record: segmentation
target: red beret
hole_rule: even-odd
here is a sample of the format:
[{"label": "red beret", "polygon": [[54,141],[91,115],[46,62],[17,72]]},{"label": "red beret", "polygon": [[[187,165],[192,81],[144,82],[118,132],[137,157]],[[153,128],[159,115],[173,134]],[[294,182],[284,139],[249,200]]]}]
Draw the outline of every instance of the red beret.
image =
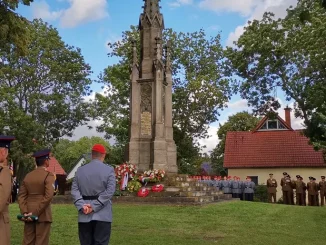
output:
[{"label": "red beret", "polygon": [[98,152],[102,154],[105,154],[106,152],[106,150],[104,146],[100,144],[95,144],[92,149],[92,151]]}]

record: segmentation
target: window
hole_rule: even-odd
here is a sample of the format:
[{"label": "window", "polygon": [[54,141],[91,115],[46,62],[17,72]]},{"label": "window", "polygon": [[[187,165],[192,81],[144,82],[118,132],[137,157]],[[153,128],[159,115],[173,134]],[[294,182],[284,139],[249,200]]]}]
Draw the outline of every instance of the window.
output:
[{"label": "window", "polygon": [[278,120],[267,120],[262,126],[259,130],[286,130],[287,128]]},{"label": "window", "polygon": [[257,187],[258,183],[258,176],[247,176],[251,178],[252,182],[254,182]]},{"label": "window", "polygon": [[268,129],[277,129],[277,125],[278,127],[277,122],[278,121],[273,121],[275,120],[271,121],[268,121]]}]

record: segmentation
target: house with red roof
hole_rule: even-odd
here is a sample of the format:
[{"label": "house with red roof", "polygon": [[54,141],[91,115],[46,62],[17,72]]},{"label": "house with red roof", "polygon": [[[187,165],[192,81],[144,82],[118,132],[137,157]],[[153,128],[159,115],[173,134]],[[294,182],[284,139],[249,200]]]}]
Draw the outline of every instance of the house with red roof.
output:
[{"label": "house with red roof", "polygon": [[54,156],[51,156],[50,158],[49,167],[46,169],[50,172],[54,173],[58,182],[58,189],[60,194],[63,195],[64,195],[66,182],[66,177],[67,175],[65,171],[57,160]]},{"label": "house with red roof", "polygon": [[297,175],[301,175],[306,183],[309,181],[308,177],[312,176],[319,180],[322,175],[326,175],[326,165],[323,153],[322,151],[315,151],[311,145],[308,144],[309,140],[302,134],[302,130],[293,130],[291,123],[291,109],[287,107],[285,110],[285,121],[279,116],[272,119],[265,117],[261,120],[253,131],[245,132],[227,132],[224,156],[224,168],[227,168],[229,176],[239,176],[242,180],[249,176],[257,184],[265,184],[271,172],[278,183],[277,199],[281,197],[280,181],[283,176],[283,172],[287,172],[294,181]]}]

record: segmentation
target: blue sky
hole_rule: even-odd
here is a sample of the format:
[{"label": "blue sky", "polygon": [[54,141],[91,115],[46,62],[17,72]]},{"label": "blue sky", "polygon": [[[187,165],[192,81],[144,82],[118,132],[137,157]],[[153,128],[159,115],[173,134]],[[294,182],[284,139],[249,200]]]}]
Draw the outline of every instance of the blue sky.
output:
[{"label": "blue sky", "polygon": [[[109,65],[114,64],[116,60],[107,56],[108,48],[106,44],[110,41],[120,40],[122,31],[129,29],[130,25],[137,25],[141,11],[142,13],[143,0],[37,0],[28,7],[22,5],[17,11],[22,15],[31,20],[34,18],[41,18],[57,28],[61,37],[67,44],[81,48],[83,54],[86,62],[90,64],[94,73],[92,76],[94,78]],[[244,26],[248,20],[261,18],[264,11],[272,11],[279,17],[284,16],[286,7],[296,4],[296,0],[182,0],[162,0],[161,5],[166,27],[174,29],[176,31],[189,32],[193,32],[203,28],[207,34],[211,36],[221,32],[222,41],[222,45],[232,45],[232,41],[236,40],[241,34]],[[242,110],[246,109],[246,101],[242,100],[236,94],[229,103],[229,108],[223,111],[219,121],[223,123],[226,121],[228,116]],[[209,132],[212,138],[199,141],[210,150],[217,144],[216,132],[218,128],[218,122],[211,125]],[[75,132],[75,138],[79,138],[83,136],[100,135],[97,132],[88,130],[84,127],[80,127]],[[95,91],[100,92],[102,85],[95,84],[91,87]],[[279,97],[283,100],[283,96],[280,93]],[[296,125],[300,122],[293,121]],[[280,114],[283,115],[283,109]],[[96,124],[99,122],[92,122]]]}]

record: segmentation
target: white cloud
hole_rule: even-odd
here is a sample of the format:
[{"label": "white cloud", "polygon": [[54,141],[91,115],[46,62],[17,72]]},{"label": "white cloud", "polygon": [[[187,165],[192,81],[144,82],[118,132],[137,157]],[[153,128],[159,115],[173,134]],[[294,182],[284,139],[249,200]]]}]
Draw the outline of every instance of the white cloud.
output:
[{"label": "white cloud", "polygon": [[42,0],[42,1],[35,2],[32,6],[32,12],[34,18],[41,18],[47,21],[51,21],[59,19],[62,27],[71,28],[85,23],[99,20],[105,18],[109,16],[107,10],[107,0],[62,0],[68,2],[70,6],[66,9],[62,9],[57,11],[52,11],[46,1]]},{"label": "white cloud", "polygon": [[176,0],[176,1],[168,3],[169,6],[174,7],[179,7],[183,5],[191,5],[193,2],[193,0]]},{"label": "white cloud", "polygon": [[[102,120],[90,120],[86,125],[80,126],[75,129],[71,138],[67,137],[64,137],[72,140],[77,140],[83,137],[89,137],[96,136],[104,138],[105,133],[101,133],[97,132],[96,127],[101,125],[102,124]],[[96,93],[99,93],[103,95],[107,94],[104,92],[107,91],[108,87],[106,85],[101,91],[97,92],[93,92],[88,96],[86,96],[84,97],[85,101],[90,102],[88,101],[93,101],[95,98]],[[110,144],[114,144],[114,140],[109,140]],[[89,128],[89,126],[91,127],[93,128]]]},{"label": "white cloud", "polygon": [[232,102],[228,102],[227,105],[229,109],[232,109],[238,111],[236,112],[248,109],[248,104],[247,100],[243,99],[242,99],[231,103]]},{"label": "white cloud", "polygon": [[209,138],[201,139],[198,140],[198,141],[201,146],[205,146],[207,147],[203,149],[203,153],[210,153],[217,145],[219,141],[217,134],[217,132],[219,128],[218,126],[214,126],[210,125],[208,132]]},{"label": "white cloud", "polygon": [[219,13],[226,12],[231,12],[238,13],[243,16],[247,17],[245,23],[235,28],[235,30],[229,34],[227,42],[227,46],[233,46],[233,41],[236,41],[243,34],[244,28],[247,24],[247,22],[256,19],[261,19],[265,12],[272,12],[275,14],[275,18],[280,18],[286,16],[286,10],[290,5],[294,6],[297,4],[297,0],[240,0],[227,0],[229,1],[221,0],[202,0],[199,4],[201,8],[214,11]]},{"label": "white cloud", "polygon": [[253,9],[250,14],[249,18],[247,19],[246,24],[236,27],[235,31],[231,32],[229,35],[227,42],[227,46],[234,46],[233,42],[238,40],[238,38],[242,35],[244,31],[244,27],[248,26],[247,22],[250,21],[257,19],[261,19],[262,18],[264,13],[267,12],[271,12],[275,14],[275,18],[282,18],[286,16],[286,9],[290,6],[294,6],[297,4],[297,0],[266,0],[264,1],[260,0],[258,1],[254,1],[256,2]]},{"label": "white cloud", "polygon": [[256,5],[260,2],[263,2],[260,0],[227,0],[229,1],[223,0],[202,0],[199,4],[200,8],[211,10],[217,12],[226,12],[224,11],[231,12],[236,12],[241,14],[242,15],[246,16],[250,15]]},{"label": "white cloud", "polygon": [[78,25],[83,23],[95,21],[108,17],[107,6],[107,0],[68,0],[71,6],[63,12],[63,14],[60,21],[62,26],[65,27],[74,27]]},{"label": "white cloud", "polygon": [[31,5],[31,7],[33,18],[37,18],[38,19],[40,18],[47,21],[52,21],[57,19],[61,16],[63,12],[62,10],[56,11],[50,11],[50,7],[46,1],[38,1]]}]

